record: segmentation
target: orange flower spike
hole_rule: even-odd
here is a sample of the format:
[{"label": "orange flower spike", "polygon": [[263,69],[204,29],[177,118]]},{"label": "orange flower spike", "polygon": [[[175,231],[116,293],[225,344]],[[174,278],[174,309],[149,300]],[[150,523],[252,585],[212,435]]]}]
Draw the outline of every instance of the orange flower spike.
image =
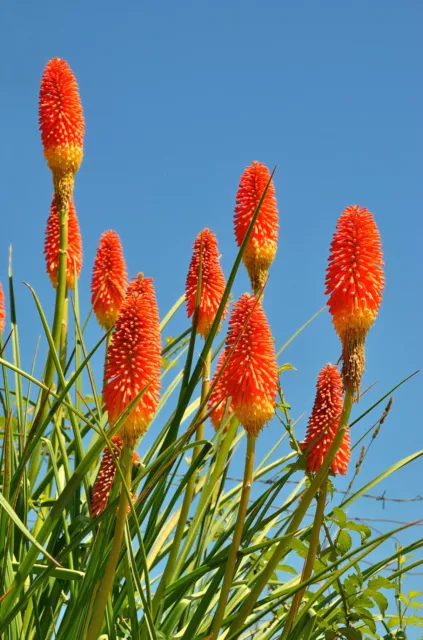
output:
[{"label": "orange flower spike", "polygon": [[[225,287],[225,278],[219,260],[219,254],[216,236],[213,232],[206,228],[198,234],[193,247],[193,253],[186,282],[186,300],[188,319],[194,315],[198,285],[199,277],[200,259],[201,255],[201,286],[197,333],[206,338],[210,330],[222,299]],[[224,318],[227,312],[227,307],[222,317]]]},{"label": "orange flower spike", "polygon": [[128,445],[133,447],[138,438],[146,432],[158,405],[160,386],[161,354],[161,342],[159,324],[159,314],[152,279],[139,274],[129,285],[114,329],[112,341],[107,350],[107,362],[105,372],[106,383],[102,392],[110,424],[114,424],[121,416],[129,404],[144,390],[142,395],[120,429],[119,434]]},{"label": "orange flower spike", "polygon": [[[67,279],[67,288],[73,289],[75,284],[74,279],[74,272],[79,277],[82,266],[82,240],[77,215],[72,198],[69,204],[68,219],[68,240],[66,280]],[[46,269],[52,283],[56,289],[57,285],[60,241],[60,223],[59,216],[56,205],[56,197],[53,196],[49,217],[47,221],[44,247],[44,251],[46,262]]]},{"label": "orange flower spike", "polygon": [[[273,181],[271,181],[248,242],[243,257],[243,261],[247,269],[255,296],[260,293],[266,281],[268,270],[276,254],[278,238],[278,212]],[[236,198],[236,202],[234,222],[236,240],[238,247],[240,247],[271,175],[266,166],[254,160],[251,165],[246,168],[241,178]]]},{"label": "orange flower spike", "polygon": [[53,58],[46,64],[41,81],[39,99],[39,122],[44,153],[48,165],[52,172],[55,191],[58,200],[59,210],[68,205],[73,189],[74,176],[80,166],[83,156],[84,116],[77,83],[74,75],[67,62],[59,58]]},{"label": "orange flower spike", "polygon": [[1,282],[0,283],[0,335],[4,333],[5,325],[6,314],[5,311],[5,305],[4,294]]},{"label": "orange flower spike", "polygon": [[367,209],[354,205],[346,208],[338,220],[337,229],[332,240],[329,260],[326,276],[326,293],[329,297],[328,303],[334,326],[343,346],[343,367],[342,371],[344,388],[358,393],[365,363],[364,354],[364,345],[366,334],[376,319],[381,302],[384,285],[383,259],[380,236],[372,214]]},{"label": "orange flower spike", "polygon": [[[109,447],[105,447],[99,469],[93,489],[91,499],[90,510],[90,514],[93,519],[102,513],[106,507],[113,484],[117,469],[113,458],[110,452]],[[111,440],[114,455],[117,461],[119,459],[123,444],[122,440],[119,436],[115,435]],[[138,453],[134,451],[132,462],[134,467],[140,460]],[[130,510],[130,506],[128,504],[128,514]]]},{"label": "orange flower spike", "polygon": [[[208,402],[208,410],[211,411],[210,417],[212,424],[217,432],[220,427],[224,416],[228,398],[226,388],[226,382],[225,378],[226,372],[226,366],[218,379],[217,377],[221,371],[224,364],[227,358],[228,353],[225,348],[220,354],[215,373],[211,383],[212,388],[217,378],[217,380],[217,381],[210,395]],[[232,401],[228,407],[226,414],[228,416],[233,412]]]},{"label": "orange flower spike", "polygon": [[125,294],[127,286],[127,272],[121,242],[117,233],[111,229],[102,234],[95,259],[93,270],[91,288],[92,295],[91,302],[96,316],[99,323],[105,330],[109,330],[116,322]]},{"label": "orange flower spike", "polygon": [[232,397],[232,404],[234,412],[239,421],[250,435],[256,437],[265,424],[273,417],[275,411],[278,377],[278,371],[272,334],[266,317],[260,302],[250,294],[244,294],[235,304],[231,314],[225,348],[227,352],[234,347],[224,371],[224,380],[226,388],[226,397]]},{"label": "orange flower spike", "polygon": [[[313,409],[308,424],[305,441],[300,445],[306,456],[308,469],[311,472],[317,472],[322,465],[333,441],[338,428],[343,407],[343,399],[342,380],[338,368],[329,364],[322,368],[319,374],[316,387],[316,394]],[[351,454],[349,429],[347,427],[340,447],[331,465],[332,471],[336,474],[346,475]]]}]

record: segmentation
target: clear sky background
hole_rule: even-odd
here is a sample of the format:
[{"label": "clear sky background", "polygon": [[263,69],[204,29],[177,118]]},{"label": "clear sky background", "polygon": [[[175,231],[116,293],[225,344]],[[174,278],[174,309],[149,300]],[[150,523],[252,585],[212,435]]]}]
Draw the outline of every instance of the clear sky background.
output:
[{"label": "clear sky background", "polygon": [[[39,81],[47,60],[55,56],[66,58],[77,76],[86,117],[85,157],[76,181],[75,199],[84,242],[84,263],[80,284],[83,311],[88,312],[91,270],[99,236],[104,229],[113,228],[120,234],[131,276],[140,271],[154,277],[162,316],[182,293],[194,238],[202,228],[209,226],[217,233],[226,276],[236,253],[231,220],[238,181],[246,165],[255,159],[278,169],[274,178],[280,214],[280,243],[265,298],[265,308],[279,346],[324,303],[324,277],[329,245],[339,215],[346,206],[357,203],[372,210],[382,234],[387,284],[380,315],[367,340],[367,368],[364,384],[378,383],[360,404],[363,409],[396,383],[422,365],[422,160],[423,138],[422,42],[423,6],[420,0],[383,0],[343,2],[221,0],[189,2],[123,2],[74,0],[67,2],[3,2],[0,11],[1,136],[0,153],[0,209],[3,222],[0,237],[0,279],[6,282],[8,245],[13,242],[15,282],[30,281],[46,307],[52,308],[53,291],[45,272],[42,241],[52,193],[51,178],[43,157],[37,121]],[[339,357],[339,344],[326,311],[285,351],[285,359],[299,370],[283,374],[282,380],[294,418],[311,411],[316,377],[322,365]],[[422,378],[418,375],[397,393],[392,411],[370,453],[357,487],[404,456],[423,448],[421,412]],[[17,299],[25,366],[29,368],[40,326],[29,292],[18,283]],[[423,503],[383,503],[364,499],[349,512],[356,516],[410,520],[423,516]],[[423,463],[421,459],[375,489],[392,497],[423,495]],[[278,438],[280,427],[276,422],[265,431],[259,443],[261,453]],[[243,270],[234,287],[237,296],[250,287]],[[373,415],[353,432],[353,442],[373,423]],[[101,334],[94,322],[87,333],[92,344]],[[171,330],[186,328],[183,310]],[[298,425],[298,436],[305,434],[306,418]]]}]

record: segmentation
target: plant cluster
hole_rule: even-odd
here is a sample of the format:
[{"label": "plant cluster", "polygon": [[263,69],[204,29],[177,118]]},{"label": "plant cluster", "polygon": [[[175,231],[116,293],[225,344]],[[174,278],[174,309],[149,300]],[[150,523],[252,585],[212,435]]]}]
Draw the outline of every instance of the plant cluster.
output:
[{"label": "plant cluster", "polygon": [[[101,235],[92,274],[90,315],[80,322],[78,280],[82,264],[82,241],[73,195],[75,177],[83,158],[84,118],[77,82],[67,62],[55,57],[45,67],[40,87],[39,118],[44,155],[53,178],[54,191],[45,237],[46,270],[56,293],[52,328],[35,291],[29,286],[48,346],[42,379],[22,369],[11,261],[9,268],[10,331],[6,322],[4,295],[0,286],[2,436],[0,514],[0,636],[8,640],[29,639],[87,640],[127,638],[147,640],[245,640],[318,640],[382,638],[401,640],[411,626],[423,627],[418,592],[402,593],[402,581],[407,572],[423,562],[411,557],[423,547],[423,537],[376,560],[373,554],[409,524],[375,537],[367,526],[348,519],[347,507],[391,474],[423,455],[421,450],[402,460],[358,490],[352,488],[366,453],[362,450],[346,496],[336,505],[333,490],[336,475],[349,473],[352,427],[378,407],[388,407],[368,434],[374,439],[391,406],[390,396],[404,381],[397,384],[360,415],[358,410],[365,359],[365,340],[379,313],[384,285],[382,249],[376,221],[366,207],[348,206],[339,217],[330,248],[326,279],[327,306],[340,342],[340,365],[322,362],[304,441],[298,442],[279,374],[287,368],[277,363],[286,345],[277,351],[266,313],[266,286],[278,246],[278,211],[272,172],[256,160],[244,170],[237,190],[234,223],[237,255],[227,281],[220,265],[217,238],[208,227],[198,232],[187,271],[186,290],[166,316],[160,318],[153,279],[140,272],[129,280],[120,237],[111,229]],[[233,302],[230,294],[242,261],[249,275],[252,289]],[[235,486],[229,482],[235,451],[245,445],[244,480]],[[169,322],[185,306],[188,326],[180,336],[163,338]],[[87,346],[84,332],[93,314],[103,331],[96,345]],[[273,422],[266,456],[257,462],[256,443],[269,421]],[[91,366],[94,353],[104,349],[105,360],[102,378],[97,381]],[[146,450],[142,438],[149,428],[154,431],[153,443]],[[215,340],[227,316],[228,328],[223,342]],[[251,493],[251,487],[261,479],[266,490]],[[213,437],[207,437],[207,421],[214,425]],[[284,492],[294,478],[298,479],[294,491]],[[162,420],[164,407],[171,417]],[[304,520],[313,511],[312,524]]]}]

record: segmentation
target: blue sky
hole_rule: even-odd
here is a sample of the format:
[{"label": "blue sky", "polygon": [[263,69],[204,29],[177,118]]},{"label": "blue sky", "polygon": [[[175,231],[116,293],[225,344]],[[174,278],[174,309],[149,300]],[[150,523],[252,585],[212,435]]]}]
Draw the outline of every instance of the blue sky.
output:
[{"label": "blue sky", "polygon": [[[85,159],[77,176],[75,197],[84,243],[84,263],[80,284],[83,310],[88,311],[91,269],[100,232],[113,227],[120,234],[131,276],[140,271],[154,277],[162,316],[182,293],[193,241],[198,231],[208,225],[217,233],[226,275],[235,256],[232,220],[235,195],[242,169],[254,159],[276,168],[275,183],[280,213],[280,241],[264,304],[279,346],[324,303],[324,276],[330,240],[338,217],[346,205],[358,203],[371,209],[381,230],[386,266],[386,290],[378,321],[368,337],[365,384],[378,383],[361,403],[362,409],[422,364],[421,329],[422,302],[421,285],[423,94],[421,78],[423,5],[417,0],[294,2],[269,1],[127,2],[120,7],[112,1],[36,2],[2,3],[0,48],[2,99],[0,103],[1,139],[0,152],[2,232],[0,236],[0,279],[6,283],[8,244],[13,243],[15,282],[30,281],[47,308],[53,302],[53,292],[45,271],[42,247],[52,188],[50,176],[43,158],[37,122],[38,87],[44,65],[53,55],[67,59],[77,76],[86,117]],[[397,394],[392,411],[361,472],[361,483],[423,446],[420,404],[423,383],[418,375]],[[294,418],[311,410],[316,376],[322,365],[339,357],[339,344],[326,311],[284,353],[299,371],[284,374],[282,379]],[[40,327],[28,290],[18,284],[17,300],[25,367],[29,367]],[[396,504],[364,500],[351,511],[353,515],[409,520],[422,516],[422,503]],[[422,459],[376,489],[396,498],[421,494]],[[258,444],[261,452],[277,438],[277,423],[268,428]],[[248,289],[247,277],[242,270],[235,287],[236,296]],[[94,323],[87,334],[92,342],[99,337],[100,331]],[[186,326],[183,312],[175,323],[175,331]],[[354,440],[371,423],[359,423]],[[297,429],[302,438],[306,420]]]}]

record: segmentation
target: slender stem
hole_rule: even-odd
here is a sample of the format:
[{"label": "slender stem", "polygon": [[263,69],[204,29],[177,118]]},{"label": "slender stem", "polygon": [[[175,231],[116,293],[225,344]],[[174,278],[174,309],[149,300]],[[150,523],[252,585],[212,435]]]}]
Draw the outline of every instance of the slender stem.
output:
[{"label": "slender stem", "polygon": [[[398,575],[398,592],[396,597],[397,601],[398,612],[399,622],[399,629],[403,631],[403,615],[401,599],[400,598],[402,589],[401,584],[402,579],[402,575],[400,572]],[[398,555],[398,571],[401,567],[401,555]],[[396,549],[397,551],[401,551],[401,546],[397,544]]]},{"label": "slender stem", "polygon": [[[68,206],[60,214],[60,243],[58,267],[58,284],[56,290],[56,295],[54,315],[52,330],[52,337],[56,352],[60,346],[62,331],[62,323],[64,316],[67,293],[67,263],[68,241]],[[49,389],[53,381],[55,365],[52,353],[50,349],[46,362],[44,378],[44,383],[47,388],[43,393],[41,405],[43,408],[43,419],[47,412],[48,406],[46,401],[49,393]]]},{"label": "slender stem", "polygon": [[[316,512],[311,535],[310,543],[306,560],[302,571],[301,582],[307,581],[311,576],[313,572],[320,535],[321,526],[322,526],[327,495],[328,485],[327,476],[321,487],[317,500]],[[297,592],[293,599],[286,623],[282,634],[279,640],[285,640],[288,636],[294,622],[305,591],[305,587]]]},{"label": "slender stem", "polygon": [[326,477],[329,468],[342,442],[351,411],[353,402],[353,392],[349,391],[345,395],[343,408],[338,429],[332,444],[322,465],[311,484],[304,494],[302,499],[292,518],[283,540],[280,541],[267,564],[260,574],[256,577],[256,582],[249,595],[240,609],[230,628],[226,640],[229,640],[236,637],[241,629],[245,620],[250,613],[261,593],[270,579],[288,548],[293,537],[300,526],[305,514],[318,490]]},{"label": "slender stem", "polygon": [[[190,509],[194,495],[197,474],[194,470],[187,483],[185,494],[168,559],[165,569],[152,602],[152,613],[154,618],[158,612],[161,604],[163,600],[162,596],[167,586],[174,576],[175,563],[178,555]],[[211,358],[212,354],[210,349],[207,354],[203,369],[202,376],[201,402],[203,409],[199,417],[199,425],[196,431],[196,440],[202,440],[204,436],[204,430],[205,418],[207,411],[207,406],[205,401],[209,392],[210,380]],[[198,456],[201,450],[201,445],[196,445],[193,450],[192,464]]]},{"label": "slender stem", "polygon": [[103,390],[105,386],[107,381],[106,376],[106,370],[108,358],[108,350],[111,342],[112,334],[113,333],[109,333],[107,336],[105,343],[105,358],[104,362],[103,383]]},{"label": "slender stem", "polygon": [[69,304],[68,295],[68,291],[66,290],[65,298],[64,303],[62,320],[61,324],[60,345],[60,362],[62,370],[65,371],[66,368],[67,358],[68,328],[68,308]]},{"label": "slender stem", "polygon": [[241,541],[253,477],[255,446],[256,440],[255,436],[247,434],[247,445],[243,483],[239,506],[232,543],[230,548],[222,587],[216,612],[212,624],[210,640],[217,639],[224,617],[226,605],[234,576],[238,553]]},{"label": "slender stem", "polygon": [[[3,382],[4,390],[4,406],[3,408],[5,416],[9,416],[10,406],[10,397],[8,377],[8,371],[6,367],[2,365]],[[3,342],[1,335],[0,336],[0,355],[2,358],[4,354],[4,350],[6,346]]]},{"label": "slender stem", "polygon": [[[58,282],[56,290],[55,306],[52,330],[52,338],[56,352],[59,351],[62,329],[62,319],[64,314],[65,302],[67,290],[67,260],[68,238],[68,207],[60,213],[60,241],[58,265]],[[48,399],[51,385],[53,381],[55,368],[54,360],[52,350],[49,350],[46,362],[43,381],[45,385],[46,389],[42,392],[40,404],[41,408],[40,422],[42,423],[47,416],[48,408]],[[29,465],[28,477],[30,485],[34,486],[39,470],[39,464],[41,445],[40,442],[36,448]]]},{"label": "slender stem", "polygon": [[97,583],[92,587],[92,591],[85,622],[84,627],[82,633],[82,638],[86,638],[87,636],[88,626],[90,622],[92,614],[94,603],[96,599],[99,587],[99,583]]},{"label": "slender stem", "polygon": [[[125,526],[127,513],[128,499],[125,487],[121,487],[119,505],[112,545],[110,553],[96,597],[93,608],[93,614],[89,626],[87,634],[87,640],[97,640],[99,634],[101,630],[108,598],[114,581],[116,568],[120,554]],[[133,450],[126,442],[123,447],[119,462],[121,466],[124,481],[128,488],[130,488]]]},{"label": "slender stem", "polygon": [[[209,393],[210,385],[210,376],[212,355],[212,351],[210,348],[206,356],[203,369],[202,376],[201,401],[204,406],[200,418],[200,423],[197,429],[197,440],[200,440],[204,438],[204,431],[205,421],[204,419],[207,413],[207,408],[206,399]],[[196,445],[198,446],[194,449],[193,458],[194,460],[199,454],[201,449],[201,445]]]}]

